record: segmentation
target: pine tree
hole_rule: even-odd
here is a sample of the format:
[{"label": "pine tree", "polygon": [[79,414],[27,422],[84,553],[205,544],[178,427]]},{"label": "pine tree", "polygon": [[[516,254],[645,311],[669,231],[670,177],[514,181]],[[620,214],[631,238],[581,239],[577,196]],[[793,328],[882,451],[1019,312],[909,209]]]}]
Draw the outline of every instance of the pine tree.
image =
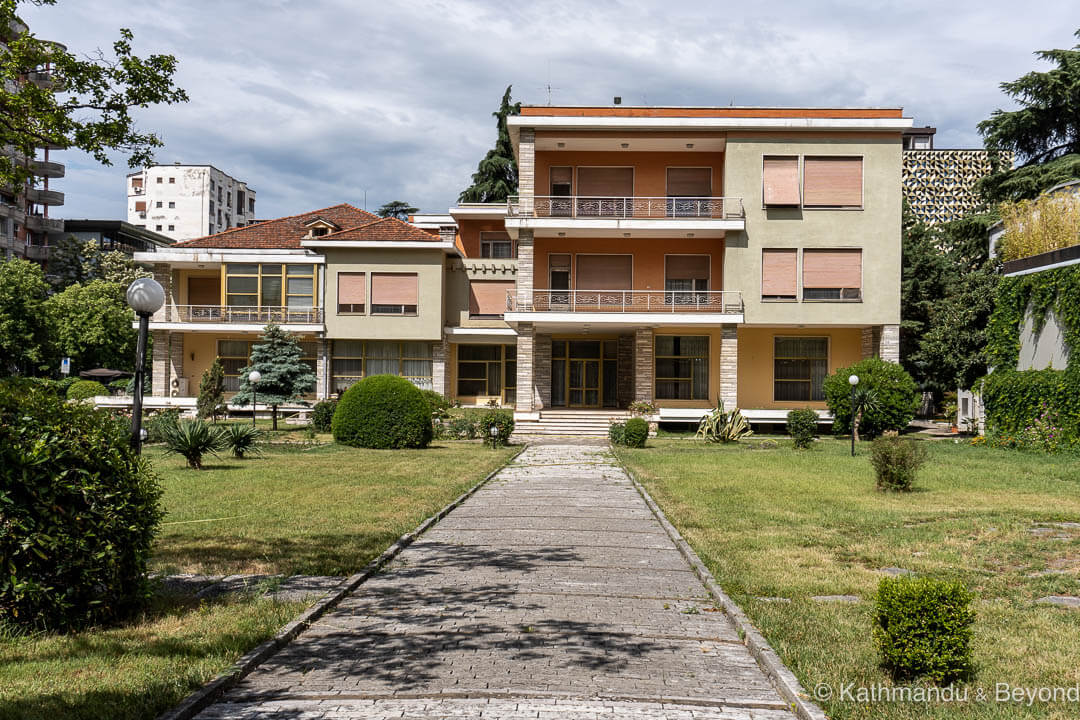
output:
[{"label": "pine tree", "polygon": [[398,200],[385,203],[375,212],[381,218],[394,217],[403,220],[407,220],[409,216],[419,211],[419,209],[410,205],[409,203]]},{"label": "pine tree", "polygon": [[272,406],[273,430],[277,430],[277,412],[280,405],[292,402],[303,403],[302,396],[312,391],[316,383],[316,377],[310,366],[302,360],[302,348],[291,334],[274,324],[269,324],[265,328],[259,342],[253,346],[250,365],[240,371],[240,389],[233,399],[234,403],[243,406],[252,401],[253,389],[248,378],[251,371],[256,370],[261,374],[261,380],[254,389],[255,401]]},{"label": "pine tree", "polygon": [[487,203],[504,201],[510,196],[516,194],[518,187],[518,171],[507,125],[507,117],[520,114],[520,102],[511,103],[511,86],[507,86],[498,111],[492,114],[497,120],[497,140],[494,148],[480,161],[477,171],[472,177],[472,185],[463,191],[458,198],[459,202],[480,202]]},{"label": "pine tree", "polygon": [[211,417],[215,423],[219,415],[224,415],[227,411],[224,398],[224,372],[220,359],[215,358],[214,362],[204,373],[201,379],[197,404],[197,413],[200,418]]}]

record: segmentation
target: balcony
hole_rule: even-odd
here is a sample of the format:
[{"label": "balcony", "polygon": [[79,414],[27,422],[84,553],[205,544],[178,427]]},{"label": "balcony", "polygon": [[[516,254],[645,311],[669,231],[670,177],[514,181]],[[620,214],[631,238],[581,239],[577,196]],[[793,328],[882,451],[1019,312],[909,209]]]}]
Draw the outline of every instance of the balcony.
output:
[{"label": "balcony", "polygon": [[54,206],[60,206],[64,204],[65,197],[63,192],[54,190],[47,190],[40,188],[30,188],[26,190],[26,199],[30,202],[41,205]]},{"label": "balcony", "polygon": [[166,305],[165,310],[165,322],[194,323],[255,324],[262,326],[271,323],[284,325],[297,324],[321,324],[323,320],[323,308],[268,306],[257,307],[208,305]]},{"label": "balcony", "polygon": [[28,168],[32,174],[41,177],[45,177],[53,179],[64,177],[65,171],[65,167],[62,163],[40,160],[30,160],[28,163]]},{"label": "balcony", "polygon": [[25,228],[32,232],[52,232],[59,233],[64,231],[64,223],[63,219],[55,218],[48,218],[37,215],[27,215],[24,221]]},{"label": "balcony", "polygon": [[589,290],[566,290],[538,289],[531,292],[508,291],[505,319],[507,323],[530,322],[539,326],[554,325],[565,328],[584,323],[613,327],[619,325],[743,323],[743,301],[740,291]]},{"label": "balcony", "polygon": [[508,198],[506,226],[513,236],[518,229],[532,229],[535,237],[565,236],[569,231],[576,237],[601,237],[626,236],[663,238],[694,237],[724,237],[726,232],[745,230],[745,216],[742,199],[737,197],[666,197],[626,196],[622,197],[576,196],[523,196]]}]

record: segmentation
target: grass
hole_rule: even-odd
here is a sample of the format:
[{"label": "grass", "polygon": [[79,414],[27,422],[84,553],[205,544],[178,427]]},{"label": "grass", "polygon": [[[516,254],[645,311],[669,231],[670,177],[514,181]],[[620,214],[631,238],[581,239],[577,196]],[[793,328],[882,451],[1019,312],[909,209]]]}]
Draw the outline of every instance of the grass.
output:
[{"label": "grass", "polygon": [[[1030,532],[1041,523],[1080,521],[1080,465],[1075,456],[1052,457],[929,440],[929,457],[912,494],[877,493],[865,444],[853,459],[844,440],[826,439],[807,451],[795,451],[787,440],[772,450],[748,450],[744,445],[712,446],[682,440],[656,439],[644,450],[616,450],[699,554],[725,590],[737,601],[809,691],[819,684],[867,686],[891,683],[879,667],[871,635],[872,601],[884,567],[899,567],[930,576],[958,579],[977,594],[974,651],[978,674],[968,686],[972,700],[966,703],[860,703],[837,697],[822,704],[831,718],[1076,718],[1077,704],[1036,702],[1031,705],[994,702],[996,682],[1027,688],[1072,687],[1080,683],[1080,611],[1036,605],[1036,599],[1050,594],[1080,595],[1080,531],[1054,528],[1045,535]],[[854,594],[863,600],[855,605],[816,603],[811,595]],[[989,692],[989,702],[974,701],[979,687]]]},{"label": "grass", "polygon": [[[163,482],[165,515],[151,567],[165,572],[322,574],[343,575],[360,569],[397,539],[503,463],[516,449],[489,450],[474,442],[438,442],[425,451],[369,451],[333,445],[276,445],[265,448],[262,456],[241,460],[207,457],[204,471],[187,470],[184,460],[152,445],[145,452]],[[0,628],[0,720],[52,720],[56,718],[128,720],[153,718],[219,673],[298,614],[305,603],[282,603],[252,596],[236,596],[210,601],[159,594],[149,609],[127,623],[68,635],[19,634]],[[296,432],[287,431],[289,439],[299,439]]]}]

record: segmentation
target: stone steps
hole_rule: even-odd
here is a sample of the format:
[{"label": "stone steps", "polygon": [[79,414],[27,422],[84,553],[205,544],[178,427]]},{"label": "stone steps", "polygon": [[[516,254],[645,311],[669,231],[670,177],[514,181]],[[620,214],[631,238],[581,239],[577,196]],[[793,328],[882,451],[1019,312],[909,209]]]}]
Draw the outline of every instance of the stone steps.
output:
[{"label": "stone steps", "polygon": [[604,410],[593,411],[583,410],[550,410],[541,412],[540,420],[521,420],[516,422],[514,435],[555,435],[597,437],[606,437],[611,423],[617,421],[625,421],[629,416],[627,412]]}]

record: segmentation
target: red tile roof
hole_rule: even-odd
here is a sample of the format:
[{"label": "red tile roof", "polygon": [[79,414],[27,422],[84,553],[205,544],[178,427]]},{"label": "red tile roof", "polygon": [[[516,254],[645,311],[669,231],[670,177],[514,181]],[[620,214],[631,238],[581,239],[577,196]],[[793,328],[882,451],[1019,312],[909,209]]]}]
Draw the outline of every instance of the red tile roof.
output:
[{"label": "red tile roof", "polygon": [[427,232],[397,218],[387,217],[325,235],[317,239],[324,241],[344,240],[353,241],[395,242],[440,242],[440,237]]},{"label": "red tile roof", "polygon": [[[300,214],[261,222],[257,224],[230,229],[217,234],[176,243],[172,247],[239,249],[300,249],[300,240],[309,235],[310,230],[305,224],[317,219],[324,219],[340,227],[350,228],[381,221],[377,216],[346,203]],[[423,231],[413,228],[418,233]]]}]

